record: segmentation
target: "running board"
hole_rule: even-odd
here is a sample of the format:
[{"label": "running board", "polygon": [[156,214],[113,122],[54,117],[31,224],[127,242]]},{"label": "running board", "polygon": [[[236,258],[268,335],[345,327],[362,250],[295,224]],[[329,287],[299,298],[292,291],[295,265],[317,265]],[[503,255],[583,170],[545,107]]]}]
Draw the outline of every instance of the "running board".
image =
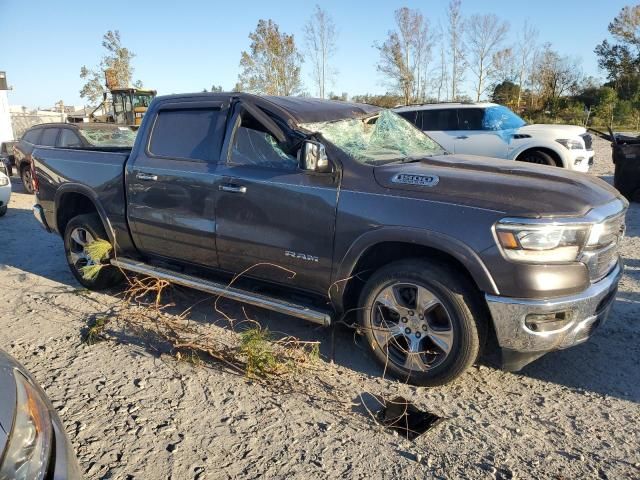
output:
[{"label": "running board", "polygon": [[329,313],[311,309],[307,307],[256,293],[250,292],[218,283],[162,268],[125,258],[111,259],[111,264],[121,269],[168,281],[171,283],[191,288],[222,297],[303,319],[320,325],[327,326],[331,325],[331,317]]}]

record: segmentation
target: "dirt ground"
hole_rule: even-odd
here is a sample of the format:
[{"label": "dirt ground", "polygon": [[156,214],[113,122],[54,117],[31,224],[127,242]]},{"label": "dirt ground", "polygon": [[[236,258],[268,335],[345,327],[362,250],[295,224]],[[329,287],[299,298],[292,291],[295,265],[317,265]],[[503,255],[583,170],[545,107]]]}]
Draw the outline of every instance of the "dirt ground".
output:
[{"label": "dirt ground", "polygon": [[[628,212],[628,233],[621,248],[627,266],[610,319],[589,342],[568,350],[551,353],[517,373],[502,372],[485,361],[451,386],[422,390],[383,378],[367,356],[362,342],[346,329],[336,331],[335,365],[323,360],[321,368],[293,389],[274,389],[227,372],[213,364],[198,366],[175,360],[160,343],[120,328],[109,332],[113,340],[88,345],[80,340],[87,325],[96,315],[119,302],[117,292],[93,293],[81,290],[66,267],[60,238],[43,231],[31,214],[32,197],[24,194],[17,178],[8,214],[0,222],[0,345],[30,369],[57,407],[88,479],[321,478],[640,478],[640,204],[633,205]],[[371,393],[390,397],[400,394],[447,419],[412,443],[372,423],[362,403]],[[250,314],[271,328],[304,338],[321,340],[325,360],[330,351],[330,332],[297,320],[253,309]],[[179,291],[176,297],[178,311],[200,302],[192,318],[206,328],[217,317],[209,300],[195,292]],[[595,173],[610,181],[613,168],[608,144],[597,139]],[[224,304],[232,316],[238,314],[238,305]]]}]

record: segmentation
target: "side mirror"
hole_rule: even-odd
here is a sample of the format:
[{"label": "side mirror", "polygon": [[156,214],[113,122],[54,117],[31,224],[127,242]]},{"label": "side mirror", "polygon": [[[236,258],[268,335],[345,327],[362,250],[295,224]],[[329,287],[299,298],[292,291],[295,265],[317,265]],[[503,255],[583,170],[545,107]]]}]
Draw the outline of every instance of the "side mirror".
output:
[{"label": "side mirror", "polygon": [[326,153],[325,146],[319,142],[311,140],[305,140],[302,145],[298,154],[300,167],[302,170],[320,173],[326,173],[331,171],[331,167]]}]

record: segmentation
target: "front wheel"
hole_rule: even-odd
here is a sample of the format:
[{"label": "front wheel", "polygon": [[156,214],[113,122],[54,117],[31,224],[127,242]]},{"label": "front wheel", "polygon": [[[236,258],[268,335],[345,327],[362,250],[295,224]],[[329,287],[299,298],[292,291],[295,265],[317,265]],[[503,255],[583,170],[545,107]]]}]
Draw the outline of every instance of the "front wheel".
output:
[{"label": "front wheel", "polygon": [[122,281],[123,275],[118,269],[108,264],[108,259],[103,259],[103,265],[96,274],[89,276],[85,267],[96,265],[95,261],[91,258],[86,249],[87,245],[97,240],[107,240],[108,238],[101,221],[97,214],[83,214],[72,218],[67,225],[64,234],[64,245],[66,257],[70,270],[79,283],[90,290],[101,290],[116,285]]},{"label": "front wheel", "polygon": [[8,207],[9,206],[5,205],[1,207],[0,208],[0,217],[4,216],[7,213]]},{"label": "front wheel", "polygon": [[527,163],[531,163],[543,165],[554,166],[558,166],[555,160],[550,155],[543,151],[537,150],[531,150],[523,153],[518,159],[519,160]]},{"label": "front wheel", "polygon": [[360,296],[359,324],[365,335],[374,357],[392,376],[416,385],[433,386],[445,384],[457,378],[476,361],[486,332],[486,320],[478,301],[478,292],[467,278],[447,264],[416,259],[393,263],[377,271],[367,282]]}]

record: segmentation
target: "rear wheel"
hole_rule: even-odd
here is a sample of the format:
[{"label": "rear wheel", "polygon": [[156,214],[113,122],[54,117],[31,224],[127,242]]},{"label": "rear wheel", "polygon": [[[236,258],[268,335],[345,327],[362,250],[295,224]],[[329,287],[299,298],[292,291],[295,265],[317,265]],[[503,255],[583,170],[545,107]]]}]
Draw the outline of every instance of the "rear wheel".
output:
[{"label": "rear wheel", "polygon": [[8,207],[9,206],[5,205],[0,207],[0,217],[4,216],[7,213]]},{"label": "rear wheel", "polygon": [[518,159],[520,161],[537,164],[553,166],[558,166],[556,162],[551,155],[543,151],[537,150],[529,150],[520,155]]},{"label": "rear wheel", "polygon": [[34,193],[32,173],[29,164],[23,166],[21,170],[21,177],[24,189],[29,195]]},{"label": "rear wheel", "polygon": [[477,290],[467,279],[447,264],[417,260],[396,262],[380,269],[367,282],[360,296],[359,323],[366,337],[374,357],[390,374],[399,379],[416,385],[431,386],[440,385],[456,379],[476,361],[486,330],[486,321],[477,302]]},{"label": "rear wheel", "polygon": [[83,214],[72,218],[66,226],[64,237],[64,245],[66,257],[70,270],[79,283],[90,290],[101,290],[115,285],[121,282],[123,278],[122,273],[116,268],[108,264],[108,260],[102,261],[104,265],[93,278],[87,278],[84,274],[83,267],[91,266],[96,264],[86,251],[86,246],[96,240],[108,240],[107,236],[101,221],[97,214]]}]

